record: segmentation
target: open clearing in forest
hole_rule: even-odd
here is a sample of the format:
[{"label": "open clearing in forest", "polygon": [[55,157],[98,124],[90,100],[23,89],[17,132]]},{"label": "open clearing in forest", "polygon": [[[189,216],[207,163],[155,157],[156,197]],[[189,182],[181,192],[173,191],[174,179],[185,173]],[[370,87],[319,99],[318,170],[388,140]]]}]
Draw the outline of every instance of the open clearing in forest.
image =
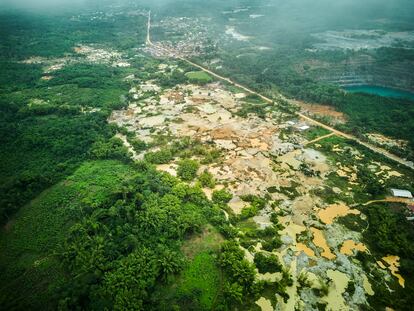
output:
[{"label": "open clearing in forest", "polygon": [[188,77],[190,81],[205,83],[211,82],[212,81],[212,77],[203,71],[192,71],[194,72],[190,72],[186,73],[187,79]]}]

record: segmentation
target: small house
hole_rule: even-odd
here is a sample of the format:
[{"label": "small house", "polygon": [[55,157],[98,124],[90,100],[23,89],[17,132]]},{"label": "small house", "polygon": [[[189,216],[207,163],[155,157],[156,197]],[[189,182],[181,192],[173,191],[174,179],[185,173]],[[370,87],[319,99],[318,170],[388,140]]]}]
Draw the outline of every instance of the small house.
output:
[{"label": "small house", "polygon": [[297,128],[301,131],[304,131],[310,129],[310,126],[306,125],[304,125]]},{"label": "small house", "polygon": [[395,189],[391,189],[391,192],[394,197],[405,198],[413,199],[413,196],[411,192],[407,190]]}]

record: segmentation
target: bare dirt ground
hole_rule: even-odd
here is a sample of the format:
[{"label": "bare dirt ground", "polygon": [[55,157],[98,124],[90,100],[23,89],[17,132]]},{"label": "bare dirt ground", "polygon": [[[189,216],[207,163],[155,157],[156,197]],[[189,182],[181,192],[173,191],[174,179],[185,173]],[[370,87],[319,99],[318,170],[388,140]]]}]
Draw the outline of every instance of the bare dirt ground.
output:
[{"label": "bare dirt ground", "polygon": [[306,114],[315,115],[321,117],[329,117],[332,121],[333,124],[341,123],[345,123],[347,121],[345,115],[341,112],[337,111],[332,107],[326,105],[314,104],[307,103],[300,101],[292,101],[296,104],[301,107],[302,112]]},{"label": "bare dirt ground", "polygon": [[[282,141],[279,133],[286,125],[276,121],[285,114],[276,110],[266,118],[262,119],[253,114],[241,118],[237,113],[244,96],[233,94],[216,82],[205,86],[181,85],[172,90],[160,90],[152,82],[133,87],[132,94],[140,94],[137,98],[127,109],[113,112],[109,120],[136,133],[137,138],[148,142],[152,141],[154,135],[171,135],[178,138],[189,137],[221,150],[224,157],[217,163],[206,165],[202,167],[212,173],[218,184],[217,189],[225,187],[234,195],[229,205],[234,214],[239,214],[249,204],[240,199],[244,195],[252,194],[262,197],[266,195],[280,203],[274,207],[269,206],[253,219],[261,229],[270,225],[270,212],[281,212],[286,216],[278,218],[284,228],[280,233],[285,244],[275,253],[292,276],[294,283],[287,291],[292,295],[287,303],[281,303],[281,309],[286,310],[302,304],[304,299],[316,299],[301,293],[298,278],[302,272],[312,273],[319,282],[328,282],[327,270],[340,268],[339,262],[347,261],[346,269],[341,267],[342,273],[354,279],[356,287],[361,288],[358,296],[349,298],[346,303],[351,305],[366,298],[364,288],[368,288],[360,267],[352,261],[346,258],[354,255],[340,253],[345,241],[351,237],[356,244],[354,251],[358,251],[358,236],[346,232],[344,227],[341,231],[329,229],[337,218],[355,211],[339,204],[330,206],[312,192],[324,185],[327,174],[338,169],[329,163],[325,155],[314,149]],[[327,299],[328,303],[336,303],[341,295],[333,282]],[[157,166],[158,169],[176,175],[176,162]],[[300,170],[303,163],[319,172],[319,176],[307,176]],[[154,89],[158,90],[158,99],[150,97],[140,101],[140,96]],[[290,134],[289,140],[300,141],[299,132]],[[353,174],[352,168],[341,167],[346,176]],[[244,249],[247,259],[252,260],[253,254],[250,250]],[[278,276],[258,274],[259,278],[274,278]],[[207,196],[211,197],[212,189],[204,189]],[[331,278],[341,279],[342,275],[331,274]],[[259,304],[265,308],[268,302],[261,300]],[[314,215],[322,214],[321,220]],[[256,250],[260,249],[261,245],[256,245]],[[304,241],[302,235],[308,236]]]}]

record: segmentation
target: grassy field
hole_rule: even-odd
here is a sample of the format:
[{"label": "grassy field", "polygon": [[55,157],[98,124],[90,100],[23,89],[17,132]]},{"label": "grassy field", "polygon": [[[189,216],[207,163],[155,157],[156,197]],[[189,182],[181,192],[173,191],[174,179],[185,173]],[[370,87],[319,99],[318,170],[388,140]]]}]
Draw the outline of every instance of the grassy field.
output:
[{"label": "grassy field", "polygon": [[171,306],[175,306],[181,310],[213,310],[220,303],[222,287],[222,278],[220,269],[217,265],[217,255],[219,252],[220,245],[224,240],[220,233],[211,225],[207,225],[201,233],[193,236],[183,243],[182,250],[187,260],[184,270],[171,281],[168,286],[162,286],[158,287],[156,295],[161,303],[153,310],[171,310]]},{"label": "grassy field", "polygon": [[329,134],[331,132],[323,128],[316,126],[318,127],[311,127],[310,129],[303,132],[303,135],[310,141]]},{"label": "grassy field", "polygon": [[220,289],[220,272],[216,264],[215,258],[212,253],[203,252],[196,255],[192,261],[184,271],[182,277],[182,282],[177,290],[184,295],[190,295],[195,292],[200,293],[199,299],[200,307],[204,310],[212,310],[217,296]]},{"label": "grassy field", "polygon": [[214,80],[213,79],[213,78],[209,75],[203,71],[194,71],[186,73],[187,78],[191,81],[189,82],[202,83],[208,83]]},{"label": "grassy field", "polygon": [[190,296],[194,293],[199,293],[198,299],[200,307],[204,310],[212,310],[218,294],[221,289],[221,280],[220,271],[216,262],[216,255],[219,250],[219,246],[223,239],[222,237],[213,226],[208,225],[202,233],[189,239],[183,246],[183,250],[189,261],[180,278],[177,289],[181,296]]},{"label": "grassy field", "polygon": [[29,307],[33,309],[55,309],[45,303],[50,300],[51,290],[49,286],[57,284],[63,280],[64,276],[61,271],[59,262],[55,259],[55,254],[72,224],[82,216],[82,208],[84,204],[94,205],[104,201],[113,191],[120,189],[123,180],[128,179],[134,171],[128,166],[116,161],[85,162],[74,174],[62,182],[45,191],[34,200],[22,208],[8,224],[1,230],[0,237],[0,293],[0,305],[6,309],[23,309]]}]

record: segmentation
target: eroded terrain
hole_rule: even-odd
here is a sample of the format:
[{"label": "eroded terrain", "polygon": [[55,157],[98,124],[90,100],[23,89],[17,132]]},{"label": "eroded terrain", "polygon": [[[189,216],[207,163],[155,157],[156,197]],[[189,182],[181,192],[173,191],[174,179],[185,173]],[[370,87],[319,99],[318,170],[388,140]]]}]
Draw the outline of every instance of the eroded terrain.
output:
[{"label": "eroded terrain", "polygon": [[[354,188],[358,186],[358,166],[332,160],[332,154],[349,154],[350,160],[359,162],[365,155],[352,147],[335,144],[326,147],[323,139],[314,143],[308,134],[314,129],[293,115],[281,111],[278,106],[261,103],[242,92],[218,83],[212,83],[202,86],[190,84],[177,86],[172,89],[163,89],[153,81],[147,81],[133,87],[130,92],[133,99],[127,109],[113,112],[109,121],[134,133],[136,139],[150,144],[156,137],[165,136],[169,137],[165,145],[186,137],[221,151],[221,157],[212,163],[200,165],[199,173],[208,170],[214,177],[216,184],[213,189],[203,188],[205,193],[210,199],[214,190],[227,189],[232,195],[226,215],[232,219],[245,219],[234,224],[240,235],[239,239],[248,261],[253,262],[256,252],[272,253],[278,257],[283,267],[283,272],[269,273],[257,273],[257,278],[272,283],[288,277],[287,296],[282,297],[275,293],[259,299],[256,304],[264,310],[272,310],[275,306],[279,310],[313,310],[322,301],[329,310],[358,309],[358,306],[367,304],[367,297],[374,295],[370,281],[371,277],[354,257],[360,252],[369,253],[369,249],[362,241],[361,232],[351,230],[337,221],[342,217],[352,214],[364,221],[365,215],[349,205],[355,205]],[[272,215],[277,215],[281,246],[269,251],[263,249],[262,242],[246,233],[252,228],[266,229],[273,226],[275,221]],[[403,277],[398,273],[398,259],[391,255],[378,262],[377,269],[386,276],[387,283],[395,278],[404,287]],[[369,168],[381,181],[403,175],[378,162],[372,162]],[[266,205],[253,215],[245,216],[251,204],[245,198],[251,195],[266,199]],[[176,176],[178,158],[165,164],[157,165],[158,169]],[[145,154],[161,150],[163,146],[154,147],[140,153],[135,151],[123,137],[135,160],[144,159]],[[246,106],[260,105],[261,114],[246,112]],[[325,197],[328,191],[337,198],[332,202]],[[336,187],[332,184],[333,176],[342,180]],[[171,65],[160,65],[159,70],[174,69]],[[348,290],[351,283],[353,290]]]}]

